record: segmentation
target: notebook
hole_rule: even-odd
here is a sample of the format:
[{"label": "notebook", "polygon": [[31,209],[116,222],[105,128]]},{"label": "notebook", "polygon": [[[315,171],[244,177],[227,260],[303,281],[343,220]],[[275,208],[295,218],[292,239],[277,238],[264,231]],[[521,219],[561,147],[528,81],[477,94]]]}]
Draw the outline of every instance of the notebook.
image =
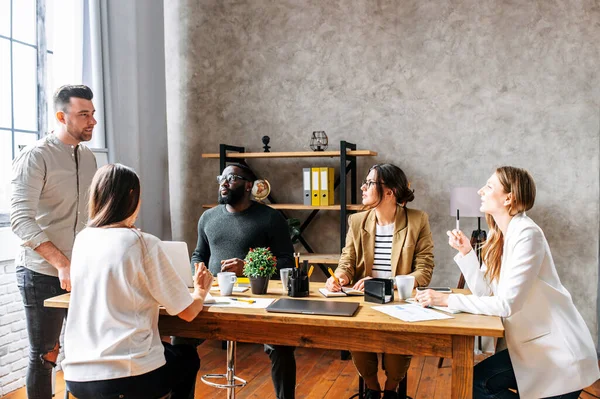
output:
[{"label": "notebook", "polygon": [[353,316],[359,306],[360,303],[328,301],[308,300],[285,298],[281,298],[270,304],[266,309],[267,312],[303,314],[318,315],[341,316]]},{"label": "notebook", "polygon": [[[193,288],[193,277],[187,244],[185,242],[169,241],[161,241],[160,245],[161,245],[165,253],[169,258],[176,271],[184,281],[189,288]],[[205,299],[204,303],[214,303],[215,301],[213,297],[208,293]]]},{"label": "notebook", "polygon": [[328,297],[334,297],[357,296],[364,296],[364,292],[359,290],[356,290],[350,287],[342,287],[342,291],[338,291],[336,292],[330,291],[326,288],[320,288],[319,291],[323,296]]}]

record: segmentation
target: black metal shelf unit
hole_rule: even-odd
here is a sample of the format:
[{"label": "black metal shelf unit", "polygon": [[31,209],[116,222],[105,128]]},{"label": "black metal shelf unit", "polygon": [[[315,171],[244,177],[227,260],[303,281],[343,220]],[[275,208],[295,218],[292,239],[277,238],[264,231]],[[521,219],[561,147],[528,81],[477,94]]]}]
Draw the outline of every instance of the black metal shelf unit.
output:
[{"label": "black metal shelf unit", "polygon": [[[346,152],[350,150],[356,150],[356,144],[351,143],[344,141],[340,141],[340,172],[335,181],[334,187],[339,188],[340,208],[340,253],[345,245],[345,240],[347,229],[347,216],[349,211],[346,207],[348,203],[348,197],[347,193],[348,185],[348,174],[350,174],[350,204],[356,204],[357,198],[357,157]],[[228,163],[245,161],[245,158],[227,156],[231,153],[245,153],[245,147],[235,146],[224,144],[220,144],[219,152],[220,172],[224,170]],[[307,243],[302,234],[318,213],[320,209],[314,209],[300,226],[300,234],[297,239],[309,253],[314,253],[312,247]],[[267,197],[271,203],[276,204],[277,202],[271,194]],[[284,211],[280,209],[280,211],[287,220],[288,217]],[[325,271],[324,266],[320,265],[323,270]]]}]

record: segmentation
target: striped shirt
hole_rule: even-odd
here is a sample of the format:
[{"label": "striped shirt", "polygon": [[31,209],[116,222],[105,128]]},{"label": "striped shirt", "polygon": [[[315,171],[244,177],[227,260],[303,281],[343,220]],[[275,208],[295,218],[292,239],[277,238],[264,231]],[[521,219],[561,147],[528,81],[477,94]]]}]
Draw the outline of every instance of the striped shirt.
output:
[{"label": "striped shirt", "polygon": [[384,226],[376,225],[376,233],[375,242],[374,259],[372,271],[372,277],[377,278],[392,278],[391,271],[392,271],[391,262],[392,244],[395,224],[394,223]]}]

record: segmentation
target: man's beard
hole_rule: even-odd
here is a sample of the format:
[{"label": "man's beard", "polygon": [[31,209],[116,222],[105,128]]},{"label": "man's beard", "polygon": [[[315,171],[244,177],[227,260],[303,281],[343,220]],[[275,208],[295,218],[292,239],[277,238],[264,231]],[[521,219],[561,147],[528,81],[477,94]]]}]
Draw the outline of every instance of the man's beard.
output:
[{"label": "man's beard", "polygon": [[227,196],[223,197],[219,189],[218,203],[221,204],[235,205],[242,201],[244,197],[245,187],[242,185],[234,189],[230,187]]},{"label": "man's beard", "polygon": [[83,128],[77,131],[71,126],[67,126],[67,132],[75,139],[80,142],[87,142],[91,140],[93,133],[94,132],[90,133],[86,132]]}]

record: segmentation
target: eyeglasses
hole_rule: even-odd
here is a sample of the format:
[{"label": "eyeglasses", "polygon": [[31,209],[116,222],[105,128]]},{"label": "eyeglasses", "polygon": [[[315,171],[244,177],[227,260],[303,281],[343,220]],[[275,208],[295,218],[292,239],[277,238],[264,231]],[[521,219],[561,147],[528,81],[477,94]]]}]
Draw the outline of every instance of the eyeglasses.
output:
[{"label": "eyeglasses", "polygon": [[221,185],[226,181],[230,184],[234,183],[235,181],[240,180],[250,181],[250,180],[242,176],[233,174],[229,174],[225,175],[221,175],[217,176],[217,183]]},{"label": "eyeglasses", "polygon": [[366,186],[368,190],[369,189],[374,185],[383,184],[383,183],[371,180],[366,180],[366,179],[362,181],[361,187],[364,186]]}]

